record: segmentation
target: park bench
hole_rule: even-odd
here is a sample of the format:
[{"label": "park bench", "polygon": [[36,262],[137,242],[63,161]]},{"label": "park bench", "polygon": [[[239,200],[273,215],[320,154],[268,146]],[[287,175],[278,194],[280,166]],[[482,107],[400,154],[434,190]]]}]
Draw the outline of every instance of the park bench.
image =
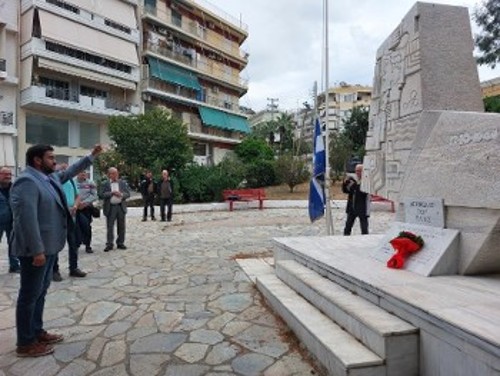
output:
[{"label": "park bench", "polygon": [[265,190],[262,188],[255,189],[243,189],[223,190],[223,200],[229,203],[229,211],[233,211],[234,202],[240,202],[259,201],[259,209],[262,210],[263,208],[263,202],[266,198]]},{"label": "park bench", "polygon": [[385,198],[381,196],[375,195],[371,195],[371,201],[374,202],[387,202],[391,204],[391,212],[395,213],[395,209],[394,202]]}]

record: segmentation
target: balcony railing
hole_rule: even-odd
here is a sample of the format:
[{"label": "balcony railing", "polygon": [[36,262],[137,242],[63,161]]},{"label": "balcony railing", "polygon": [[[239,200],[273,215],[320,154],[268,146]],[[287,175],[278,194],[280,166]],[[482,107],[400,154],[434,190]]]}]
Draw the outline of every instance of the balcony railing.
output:
[{"label": "balcony railing", "polygon": [[153,89],[187,99],[191,101],[195,101],[208,104],[215,107],[218,107],[225,110],[229,110],[235,112],[240,112],[238,101],[231,100],[212,95],[200,93],[164,82],[156,79],[145,79],[143,83],[143,89],[149,88]]},{"label": "balcony railing", "polygon": [[[76,91],[64,88],[38,85],[24,90],[22,94],[22,105],[30,104],[29,102],[45,102],[46,98],[61,101],[63,106],[69,110],[78,110],[88,112],[94,112],[97,114],[106,114],[111,115],[116,111],[132,114],[139,114],[139,106],[119,101],[112,98],[103,98],[86,96],[80,94]],[[68,104],[65,107],[64,103]]]},{"label": "balcony railing", "polygon": [[166,24],[174,26],[184,31],[192,36],[205,42],[220,50],[240,59],[247,60],[249,55],[246,51],[241,50],[238,44],[228,39],[199,23],[195,21],[181,19],[180,23],[178,18],[173,18],[170,9],[162,10],[147,6],[143,8],[145,13],[153,16]]},{"label": "balcony railing", "polygon": [[173,60],[177,61],[194,68],[210,76],[232,84],[237,85],[246,89],[248,88],[248,81],[239,77],[239,72],[232,68],[214,61],[208,58],[203,56],[198,59],[195,54],[186,55],[180,48],[178,52],[170,48],[161,46],[152,42],[146,42],[146,49],[150,51]]}]

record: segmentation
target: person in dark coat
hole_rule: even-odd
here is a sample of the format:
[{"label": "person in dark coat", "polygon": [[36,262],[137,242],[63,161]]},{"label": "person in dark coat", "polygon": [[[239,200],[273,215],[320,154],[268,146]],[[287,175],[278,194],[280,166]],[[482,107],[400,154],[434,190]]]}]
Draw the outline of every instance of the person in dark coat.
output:
[{"label": "person in dark coat", "polygon": [[359,218],[361,233],[364,235],[369,233],[369,228],[368,220],[370,213],[370,194],[360,191],[360,185],[363,169],[363,165],[359,164],[355,166],[355,176],[350,176],[346,179],[344,181],[342,185],[342,191],[348,195],[348,199],[346,209],[347,217],[344,230],[344,235],[351,235],[352,228],[356,218]]},{"label": "person in dark coat", "polygon": [[141,181],[140,186],[140,192],[142,196],[144,208],[143,209],[143,217],[142,221],[147,221],[148,206],[150,209],[151,220],[156,220],[154,213],[154,201],[156,190],[156,183],[153,178],[151,171],[147,171],[145,176],[143,180]]}]

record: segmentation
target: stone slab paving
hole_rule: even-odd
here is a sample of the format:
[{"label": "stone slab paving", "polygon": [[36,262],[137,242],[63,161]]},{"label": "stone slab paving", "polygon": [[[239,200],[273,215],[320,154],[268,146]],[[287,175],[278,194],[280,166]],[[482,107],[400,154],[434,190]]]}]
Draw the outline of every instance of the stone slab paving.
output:
[{"label": "stone slab paving", "polygon": [[[89,273],[85,279],[68,278],[66,271],[67,251],[62,252],[60,262],[64,280],[51,285],[47,299],[45,315],[46,328],[65,335],[65,342],[56,345],[54,355],[34,359],[20,359],[15,356],[15,304],[20,276],[7,273],[6,247],[5,240],[0,246],[3,257],[0,262],[0,375],[18,376],[87,375],[107,376],[128,375],[136,376],[261,375],[267,376],[319,374],[297,349],[285,326],[265,305],[253,283],[234,260],[235,256],[271,255],[273,237],[325,235],[324,221],[310,225],[306,209],[294,207],[259,210],[215,211],[202,212],[183,209],[175,214],[172,222],[141,222],[141,209],[131,208],[127,221],[127,251],[115,250],[104,254],[105,228],[103,218],[94,221],[94,254],[80,253],[80,267]],[[375,211],[370,221],[372,232],[383,233],[394,215],[386,211]],[[343,208],[333,209],[336,233],[341,233],[345,216]],[[356,222],[354,233],[359,233],[359,226]]]}]

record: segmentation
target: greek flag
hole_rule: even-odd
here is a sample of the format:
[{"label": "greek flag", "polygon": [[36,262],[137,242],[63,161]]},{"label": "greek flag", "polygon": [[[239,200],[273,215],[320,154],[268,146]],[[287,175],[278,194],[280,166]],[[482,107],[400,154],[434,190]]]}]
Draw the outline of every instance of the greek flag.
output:
[{"label": "greek flag", "polygon": [[319,119],[317,118],[315,123],[314,138],[313,165],[313,175],[310,182],[309,199],[309,216],[312,223],[324,215],[325,207],[325,198],[324,187],[326,163],[326,152]]}]

